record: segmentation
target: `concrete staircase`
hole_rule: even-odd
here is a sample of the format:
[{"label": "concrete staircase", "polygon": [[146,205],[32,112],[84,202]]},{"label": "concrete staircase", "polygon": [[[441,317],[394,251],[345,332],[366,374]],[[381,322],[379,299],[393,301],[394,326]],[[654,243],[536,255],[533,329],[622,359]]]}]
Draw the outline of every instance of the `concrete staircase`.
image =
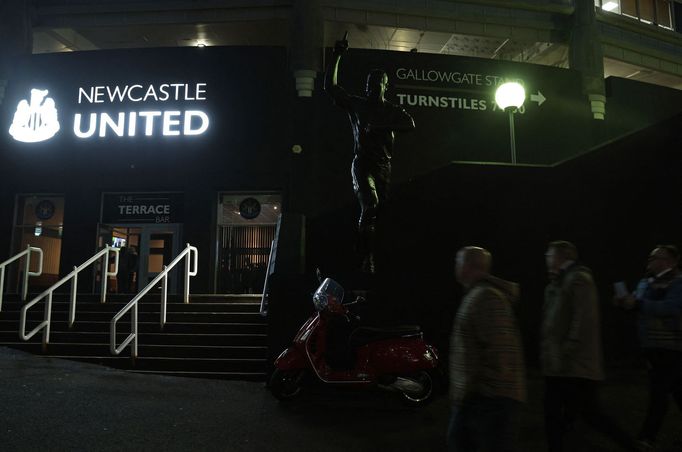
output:
[{"label": "concrete staircase", "polygon": [[[106,304],[100,304],[97,295],[78,294],[76,321],[72,329],[68,329],[68,295],[55,294],[53,301],[51,336],[47,350],[42,350],[42,331],[27,342],[21,340],[18,333],[21,304],[17,296],[5,295],[0,320],[0,345],[48,356],[98,364],[139,373],[151,373],[177,376],[264,381],[266,373],[267,341],[267,322],[259,313],[260,295],[191,295],[189,304],[182,303],[180,297],[169,296],[166,326],[160,330],[160,296],[151,292],[141,300],[139,314],[139,332],[138,359],[132,360],[129,346],[118,356],[111,355],[109,348],[109,325],[112,318],[133,296],[109,295]],[[28,332],[43,320],[44,302],[40,302],[29,311],[27,326]],[[118,346],[130,333],[130,318],[128,313],[117,325]]]}]

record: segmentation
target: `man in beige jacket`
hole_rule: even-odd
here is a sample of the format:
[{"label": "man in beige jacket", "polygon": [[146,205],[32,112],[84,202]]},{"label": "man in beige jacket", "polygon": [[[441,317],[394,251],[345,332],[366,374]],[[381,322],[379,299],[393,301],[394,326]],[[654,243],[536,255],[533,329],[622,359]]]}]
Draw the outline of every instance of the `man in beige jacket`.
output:
[{"label": "man in beige jacket", "polygon": [[467,247],[458,251],[456,259],[456,275],[458,282],[464,286],[466,294],[457,312],[450,342],[449,374],[450,382],[450,396],[453,407],[448,434],[448,447],[450,451],[515,451],[520,405],[526,398],[525,370],[520,336],[512,306],[518,297],[518,285],[490,276],[491,256],[486,249],[475,247]]},{"label": "man in beige jacket", "polygon": [[545,382],[545,419],[549,452],[563,451],[563,435],[567,425],[579,416],[596,430],[609,437],[627,450],[633,446],[632,439],[609,418],[602,413],[598,400],[598,382],[604,379],[599,300],[594,280],[590,269],[577,263],[578,255],[577,249],[571,242],[557,241],[549,244],[545,258],[551,282],[546,286],[541,335],[541,361]]}]

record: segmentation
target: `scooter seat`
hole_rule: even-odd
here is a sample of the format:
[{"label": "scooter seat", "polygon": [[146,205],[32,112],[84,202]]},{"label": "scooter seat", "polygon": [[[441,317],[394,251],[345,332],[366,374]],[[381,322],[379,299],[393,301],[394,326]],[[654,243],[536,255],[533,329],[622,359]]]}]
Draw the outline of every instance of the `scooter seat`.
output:
[{"label": "scooter seat", "polygon": [[384,327],[360,327],[351,332],[350,343],[352,347],[357,347],[368,343],[392,338],[413,336],[421,333],[420,327],[415,325],[398,325],[400,326]]}]

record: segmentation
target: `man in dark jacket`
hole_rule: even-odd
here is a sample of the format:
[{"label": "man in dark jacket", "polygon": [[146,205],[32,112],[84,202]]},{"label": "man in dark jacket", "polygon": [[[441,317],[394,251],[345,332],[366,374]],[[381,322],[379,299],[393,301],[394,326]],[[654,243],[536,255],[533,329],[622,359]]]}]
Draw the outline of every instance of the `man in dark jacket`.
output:
[{"label": "man in dark jacket", "polygon": [[641,280],[634,295],[618,300],[626,309],[636,309],[639,314],[639,339],[645,355],[650,365],[649,378],[649,405],[644,423],[639,435],[639,443],[642,450],[652,449],[667,411],[669,394],[672,394],[680,410],[682,410],[682,275],[678,269],[679,253],[674,245],[659,245],[649,255],[647,266],[646,277]]},{"label": "man in dark jacket", "polygon": [[545,419],[549,452],[563,451],[563,435],[568,422],[580,417],[596,430],[609,437],[628,450],[632,445],[632,439],[600,410],[598,399],[598,382],[604,379],[599,304],[595,283],[590,269],[577,263],[578,255],[576,247],[571,242],[557,241],[549,244],[546,259],[550,282],[545,291],[541,337],[541,362],[546,385],[545,406]]},{"label": "man in dark jacket", "polygon": [[471,451],[515,451],[520,404],[526,400],[526,388],[524,362],[520,336],[512,305],[518,298],[518,285],[490,275],[491,255],[487,250],[477,247],[465,247],[456,254],[456,275],[458,282],[464,286],[466,294],[457,312],[450,340],[450,357],[449,362],[450,396],[453,407],[448,434],[448,447],[450,451],[464,452]]}]

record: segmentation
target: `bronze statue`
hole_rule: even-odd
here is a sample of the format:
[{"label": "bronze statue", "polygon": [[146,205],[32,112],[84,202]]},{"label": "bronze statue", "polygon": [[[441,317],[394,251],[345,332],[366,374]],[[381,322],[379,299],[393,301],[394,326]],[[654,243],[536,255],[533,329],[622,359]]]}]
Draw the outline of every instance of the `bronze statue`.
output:
[{"label": "bronze statue", "polygon": [[351,170],[353,179],[354,191],[361,207],[361,213],[358,225],[359,233],[359,247],[363,257],[362,270],[367,273],[375,273],[375,247],[376,223],[378,209],[387,198],[391,172],[391,163],[394,141],[394,132],[411,130],[415,128],[414,120],[403,108],[388,101],[384,97],[388,83],[388,77],[385,71],[379,69],[371,71],[368,75],[366,85],[366,97],[350,95],[336,82],[341,55],[348,49],[347,31],[342,40],[336,42],[331,63],[325,75],[325,89],[332,97],[335,104],[347,111],[353,132],[354,142],[354,157]]}]

